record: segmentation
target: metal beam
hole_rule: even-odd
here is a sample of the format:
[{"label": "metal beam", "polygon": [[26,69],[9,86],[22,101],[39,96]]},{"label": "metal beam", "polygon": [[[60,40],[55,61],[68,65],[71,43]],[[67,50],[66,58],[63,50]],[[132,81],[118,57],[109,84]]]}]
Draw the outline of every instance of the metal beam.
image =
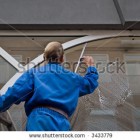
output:
[{"label": "metal beam", "polygon": [[124,26],[125,24],[125,19],[123,15],[123,13],[119,4],[118,0],[113,0],[115,7],[117,11],[122,25]]},{"label": "metal beam", "polygon": [[0,47],[0,56],[1,56],[10,64],[16,69],[17,69],[18,71],[23,70],[18,66],[19,62],[9,54],[3,49]]}]

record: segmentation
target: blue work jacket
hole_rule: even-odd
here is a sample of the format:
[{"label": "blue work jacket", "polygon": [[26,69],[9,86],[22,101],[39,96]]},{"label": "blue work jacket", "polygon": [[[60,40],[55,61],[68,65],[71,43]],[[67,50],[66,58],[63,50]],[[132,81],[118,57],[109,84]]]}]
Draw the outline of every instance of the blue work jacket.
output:
[{"label": "blue work jacket", "polygon": [[78,98],[87,94],[93,93],[93,91],[97,88],[98,84],[98,73],[95,67],[91,67],[93,66],[87,68],[87,73],[83,77],[66,69],[59,64],[57,63],[49,63],[45,65],[37,68],[33,68],[24,73],[15,83],[12,87],[9,87],[6,93],[2,96],[0,96],[0,112],[6,111],[12,104],[18,104],[23,101],[25,101],[25,111],[27,115],[28,116],[31,112],[33,108],[40,106],[49,106],[58,108],[62,110],[68,114],[68,116],[71,116],[75,110],[78,102]]}]

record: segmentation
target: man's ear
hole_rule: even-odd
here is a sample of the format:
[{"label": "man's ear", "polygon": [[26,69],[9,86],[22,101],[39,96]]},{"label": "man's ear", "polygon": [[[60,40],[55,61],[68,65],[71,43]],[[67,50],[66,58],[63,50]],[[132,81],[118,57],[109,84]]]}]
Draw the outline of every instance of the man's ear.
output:
[{"label": "man's ear", "polygon": [[45,55],[46,54],[43,54],[44,62],[46,60]]},{"label": "man's ear", "polygon": [[64,61],[64,57],[61,57],[60,62],[63,63]]}]

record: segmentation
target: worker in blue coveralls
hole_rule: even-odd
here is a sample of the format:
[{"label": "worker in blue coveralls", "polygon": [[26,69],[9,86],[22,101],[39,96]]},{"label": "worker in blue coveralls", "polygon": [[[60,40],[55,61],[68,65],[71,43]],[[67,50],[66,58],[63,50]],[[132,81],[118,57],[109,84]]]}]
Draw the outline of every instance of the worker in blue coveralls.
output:
[{"label": "worker in blue coveralls", "polygon": [[0,112],[6,111],[13,104],[18,104],[21,102],[25,101],[25,110],[27,117],[26,131],[70,131],[70,123],[68,119],[74,112],[76,108],[78,102],[78,98],[87,94],[93,93],[93,91],[97,88],[98,84],[98,73],[94,65],[94,59],[90,56],[85,56],[83,62],[88,66],[87,71],[84,77],[81,76],[66,69],[62,66],[64,51],[61,43],[57,42],[50,42],[46,47],[44,52],[44,56],[45,64],[39,67],[33,68],[24,73],[14,84],[13,86],[8,88],[7,92],[2,96],[0,96]]}]

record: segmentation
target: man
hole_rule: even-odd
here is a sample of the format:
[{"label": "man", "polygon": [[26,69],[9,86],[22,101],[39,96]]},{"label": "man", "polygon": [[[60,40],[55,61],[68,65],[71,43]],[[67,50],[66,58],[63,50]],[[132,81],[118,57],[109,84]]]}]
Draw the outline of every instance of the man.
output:
[{"label": "man", "polygon": [[89,56],[85,56],[84,59],[85,64],[88,66],[86,75],[83,77],[75,73],[69,71],[65,69],[60,65],[63,63],[63,57],[64,53],[62,45],[58,42],[52,42],[47,45],[45,49],[44,54],[45,65],[35,68],[33,68],[24,73],[15,83],[12,87],[8,88],[7,92],[2,96],[0,98],[0,112],[6,111],[12,104],[18,104],[23,101],[25,101],[25,111],[28,118],[27,120],[26,129],[28,131],[66,131],[70,130],[70,124],[68,119],[74,112],[77,106],[78,98],[85,95],[93,92],[97,88],[98,84],[97,79],[98,81],[98,74],[96,69],[94,66],[94,62],[93,58]]}]

